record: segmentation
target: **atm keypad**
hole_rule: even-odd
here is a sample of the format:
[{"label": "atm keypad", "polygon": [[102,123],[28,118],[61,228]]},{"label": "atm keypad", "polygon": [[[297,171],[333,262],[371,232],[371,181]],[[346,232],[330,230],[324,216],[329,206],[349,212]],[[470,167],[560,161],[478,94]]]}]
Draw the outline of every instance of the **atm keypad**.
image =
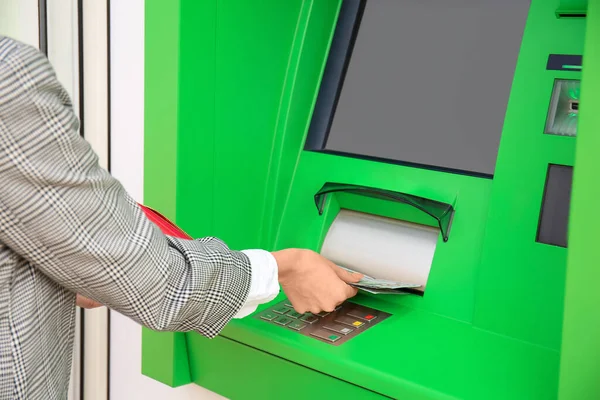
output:
[{"label": "atm keypad", "polygon": [[388,318],[391,314],[349,302],[344,303],[336,308],[333,312],[324,312],[316,314],[309,313],[301,314],[294,310],[289,301],[285,300],[259,313],[254,317],[269,323],[275,324],[283,328],[314,339],[337,346],[342,344]]}]

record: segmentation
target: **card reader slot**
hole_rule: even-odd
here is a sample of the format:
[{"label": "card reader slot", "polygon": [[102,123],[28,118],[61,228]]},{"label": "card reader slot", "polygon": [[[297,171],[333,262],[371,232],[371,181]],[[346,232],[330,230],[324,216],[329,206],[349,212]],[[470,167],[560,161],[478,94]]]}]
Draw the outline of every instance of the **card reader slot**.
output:
[{"label": "card reader slot", "polygon": [[564,11],[560,11],[556,13],[556,14],[558,18],[586,18],[587,14],[588,13],[582,12],[574,12]]},{"label": "card reader slot", "polygon": [[558,6],[555,12],[557,18],[587,18],[587,0],[558,0]]}]

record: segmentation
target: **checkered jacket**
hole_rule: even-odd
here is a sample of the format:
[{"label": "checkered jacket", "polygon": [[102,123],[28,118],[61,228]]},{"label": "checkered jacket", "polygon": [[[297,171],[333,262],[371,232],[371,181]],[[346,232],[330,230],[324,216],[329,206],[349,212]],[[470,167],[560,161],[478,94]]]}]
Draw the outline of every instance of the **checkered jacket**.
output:
[{"label": "checkered jacket", "polygon": [[196,331],[208,337],[214,337],[243,306],[250,288],[251,278],[250,260],[244,253],[233,251],[215,237],[187,241],[164,236],[148,219],[119,183],[98,165],[97,157],[88,144],[78,133],[78,122],[68,95],[59,83],[48,60],[35,49],[5,37],[0,37],[0,399],[66,399],[71,368],[75,318],[75,292],[91,298],[154,330]]}]

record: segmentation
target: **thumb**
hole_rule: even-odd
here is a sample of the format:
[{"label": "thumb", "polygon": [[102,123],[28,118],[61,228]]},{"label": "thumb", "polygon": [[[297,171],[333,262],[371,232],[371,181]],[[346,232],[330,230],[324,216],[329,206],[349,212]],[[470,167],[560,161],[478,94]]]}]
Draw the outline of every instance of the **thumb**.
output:
[{"label": "thumb", "polygon": [[355,288],[351,286],[347,285],[346,286],[346,296],[347,298],[351,298],[355,296],[358,292],[358,289]]},{"label": "thumb", "polygon": [[334,270],[337,276],[343,281],[347,283],[358,283],[362,278],[363,280],[364,275],[356,272],[351,272],[339,267],[339,266],[335,265]]}]

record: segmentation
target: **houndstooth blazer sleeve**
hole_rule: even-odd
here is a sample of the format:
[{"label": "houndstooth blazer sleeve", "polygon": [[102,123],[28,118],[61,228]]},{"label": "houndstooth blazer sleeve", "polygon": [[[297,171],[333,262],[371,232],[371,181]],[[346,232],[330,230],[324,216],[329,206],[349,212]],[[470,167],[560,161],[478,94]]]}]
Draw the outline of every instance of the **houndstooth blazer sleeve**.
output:
[{"label": "houndstooth blazer sleeve", "polygon": [[0,241],[51,279],[74,293],[78,293],[102,303],[152,329],[185,331],[192,330],[213,338],[243,306],[249,292],[251,281],[251,266],[248,256],[241,252],[233,251],[217,238],[205,238],[193,241],[180,240],[163,235],[148,219],[119,183],[98,165],[97,157],[88,144],[78,133],[78,122],[68,96],[58,81],[47,59],[35,49],[0,37]]}]

